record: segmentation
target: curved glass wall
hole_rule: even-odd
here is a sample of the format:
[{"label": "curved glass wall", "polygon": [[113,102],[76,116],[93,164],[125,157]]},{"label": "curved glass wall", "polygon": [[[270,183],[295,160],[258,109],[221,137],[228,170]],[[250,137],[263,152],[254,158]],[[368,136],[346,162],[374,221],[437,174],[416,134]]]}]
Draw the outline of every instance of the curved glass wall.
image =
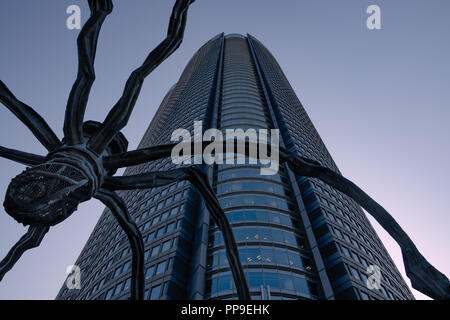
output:
[{"label": "curved glass wall", "polygon": [[[215,167],[215,188],[221,205],[230,221],[238,248],[241,262],[244,268],[251,293],[253,299],[314,299],[319,293],[316,275],[294,203],[288,180],[282,168],[278,174],[270,176],[260,175],[260,166],[247,164],[237,165],[222,164]],[[271,122],[261,92],[246,40],[241,37],[226,37],[225,43],[219,127],[223,130],[232,128],[249,129],[271,129]],[[222,236],[211,221],[208,246],[207,272],[205,297],[215,299],[235,299],[237,296],[225,251]]]}]

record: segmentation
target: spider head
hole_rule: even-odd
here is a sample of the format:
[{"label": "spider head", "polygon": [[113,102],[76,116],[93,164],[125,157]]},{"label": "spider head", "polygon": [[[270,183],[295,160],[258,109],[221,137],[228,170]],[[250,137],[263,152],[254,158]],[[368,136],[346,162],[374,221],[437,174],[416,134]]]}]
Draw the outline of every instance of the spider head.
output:
[{"label": "spider head", "polygon": [[78,204],[91,198],[91,194],[92,184],[87,176],[81,169],[69,164],[53,162],[47,162],[47,163],[27,169],[19,175],[12,179],[6,193],[4,204],[6,212],[17,221],[26,225],[41,225],[52,226],[57,224],[69,217],[77,208]]}]

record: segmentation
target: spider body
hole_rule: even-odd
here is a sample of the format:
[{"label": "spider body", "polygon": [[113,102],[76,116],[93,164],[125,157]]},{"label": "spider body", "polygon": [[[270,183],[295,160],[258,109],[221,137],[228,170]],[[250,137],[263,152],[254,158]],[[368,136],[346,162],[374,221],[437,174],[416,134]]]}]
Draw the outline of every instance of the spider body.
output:
[{"label": "spider body", "polygon": [[55,151],[49,153],[44,163],[28,168],[13,179],[8,187],[5,197],[4,206],[7,213],[17,221],[25,225],[42,226],[46,225],[53,226],[67,219],[77,208],[79,204],[92,199],[102,185],[105,176],[114,174],[116,170],[104,170],[102,158],[126,151],[128,143],[123,135],[119,132],[100,156],[89,150],[86,146],[87,141],[100,126],[99,122],[89,121],[83,124],[84,143],[80,145],[70,146],[63,145]]},{"label": "spider body", "polygon": [[[4,205],[6,212],[17,221],[25,225],[41,226],[46,225],[53,226],[68,218],[77,208],[79,203],[91,199],[97,187],[95,181],[92,177],[90,170],[83,170],[85,166],[80,166],[63,159],[54,158],[41,165],[29,168],[13,179],[8,187],[5,198]],[[61,152],[64,154],[68,152]]]}]

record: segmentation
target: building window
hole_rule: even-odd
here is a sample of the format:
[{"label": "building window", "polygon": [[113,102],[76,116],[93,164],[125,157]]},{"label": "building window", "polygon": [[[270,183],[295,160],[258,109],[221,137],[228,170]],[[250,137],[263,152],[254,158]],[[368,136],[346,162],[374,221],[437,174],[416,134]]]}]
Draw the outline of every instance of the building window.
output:
[{"label": "building window", "polygon": [[160,246],[159,245],[152,248],[151,257],[154,257],[159,254],[160,250]]},{"label": "building window", "polygon": [[130,260],[126,262],[123,267],[122,272],[125,272],[129,270],[131,265],[131,261]]},{"label": "building window", "polygon": [[164,262],[159,263],[156,270],[156,274],[163,273],[165,271],[167,263],[167,261],[162,261]]},{"label": "building window", "polygon": [[369,294],[368,296],[366,293],[365,293],[361,291],[360,290],[360,295],[362,300],[370,300]]},{"label": "building window", "polygon": [[106,296],[105,295],[105,300],[110,300],[113,294],[114,290],[114,288],[112,288],[108,290]]},{"label": "building window", "polygon": [[122,282],[118,284],[117,284],[115,288],[114,295],[114,296],[119,294],[122,290],[123,282]]},{"label": "building window", "polygon": [[160,220],[163,221],[167,219],[169,215],[169,211],[165,211],[161,216]]},{"label": "building window", "polygon": [[163,235],[164,234],[164,230],[165,228],[163,227],[159,229],[158,230],[156,235],[156,239],[157,238]]},{"label": "building window", "polygon": [[154,265],[152,266],[148,268],[147,268],[145,276],[146,280],[147,279],[152,277],[154,272],[155,267]]},{"label": "building window", "polygon": [[263,286],[263,280],[262,273],[258,272],[249,272],[249,286],[252,287],[257,287],[259,288],[262,284]]},{"label": "building window", "polygon": [[179,207],[178,206],[173,208],[172,209],[170,213],[170,216],[173,216],[177,214],[179,210]]},{"label": "building window", "polygon": [[355,278],[359,280],[361,280],[358,270],[354,269],[356,268],[350,267],[351,272],[354,278]]},{"label": "building window", "polygon": [[130,288],[131,282],[131,278],[128,278],[125,282],[123,289],[123,291],[128,290]]},{"label": "building window", "polygon": [[290,275],[282,274],[280,274],[280,280],[281,288],[285,290],[294,291],[294,287],[293,283],[292,278]]},{"label": "building window", "polygon": [[167,228],[167,232],[169,232],[173,230],[174,230],[175,224],[173,221],[172,223],[168,224]]},{"label": "building window", "polygon": [[155,232],[150,233],[147,237],[146,242],[148,242],[154,239],[155,235]]},{"label": "building window", "polygon": [[161,285],[159,285],[154,287],[153,287],[150,292],[148,299],[151,300],[157,300],[159,298],[161,289]]},{"label": "building window", "polygon": [[164,242],[162,246],[161,252],[164,252],[170,249],[171,245],[171,240]]}]

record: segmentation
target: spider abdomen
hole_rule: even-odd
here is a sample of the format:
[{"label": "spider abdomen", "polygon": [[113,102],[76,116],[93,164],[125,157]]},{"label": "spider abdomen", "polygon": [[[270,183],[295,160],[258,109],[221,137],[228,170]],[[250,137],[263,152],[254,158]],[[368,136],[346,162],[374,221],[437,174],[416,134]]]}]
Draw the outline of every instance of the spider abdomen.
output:
[{"label": "spider abdomen", "polygon": [[13,178],[7,190],[4,205],[6,212],[19,222],[25,225],[39,225],[52,226],[68,218],[77,208],[79,203],[89,200],[93,195],[96,189],[95,183],[97,179],[93,179],[92,174],[84,170],[83,166],[75,165],[66,161],[62,162],[57,157],[43,164],[27,169],[17,176]]}]

